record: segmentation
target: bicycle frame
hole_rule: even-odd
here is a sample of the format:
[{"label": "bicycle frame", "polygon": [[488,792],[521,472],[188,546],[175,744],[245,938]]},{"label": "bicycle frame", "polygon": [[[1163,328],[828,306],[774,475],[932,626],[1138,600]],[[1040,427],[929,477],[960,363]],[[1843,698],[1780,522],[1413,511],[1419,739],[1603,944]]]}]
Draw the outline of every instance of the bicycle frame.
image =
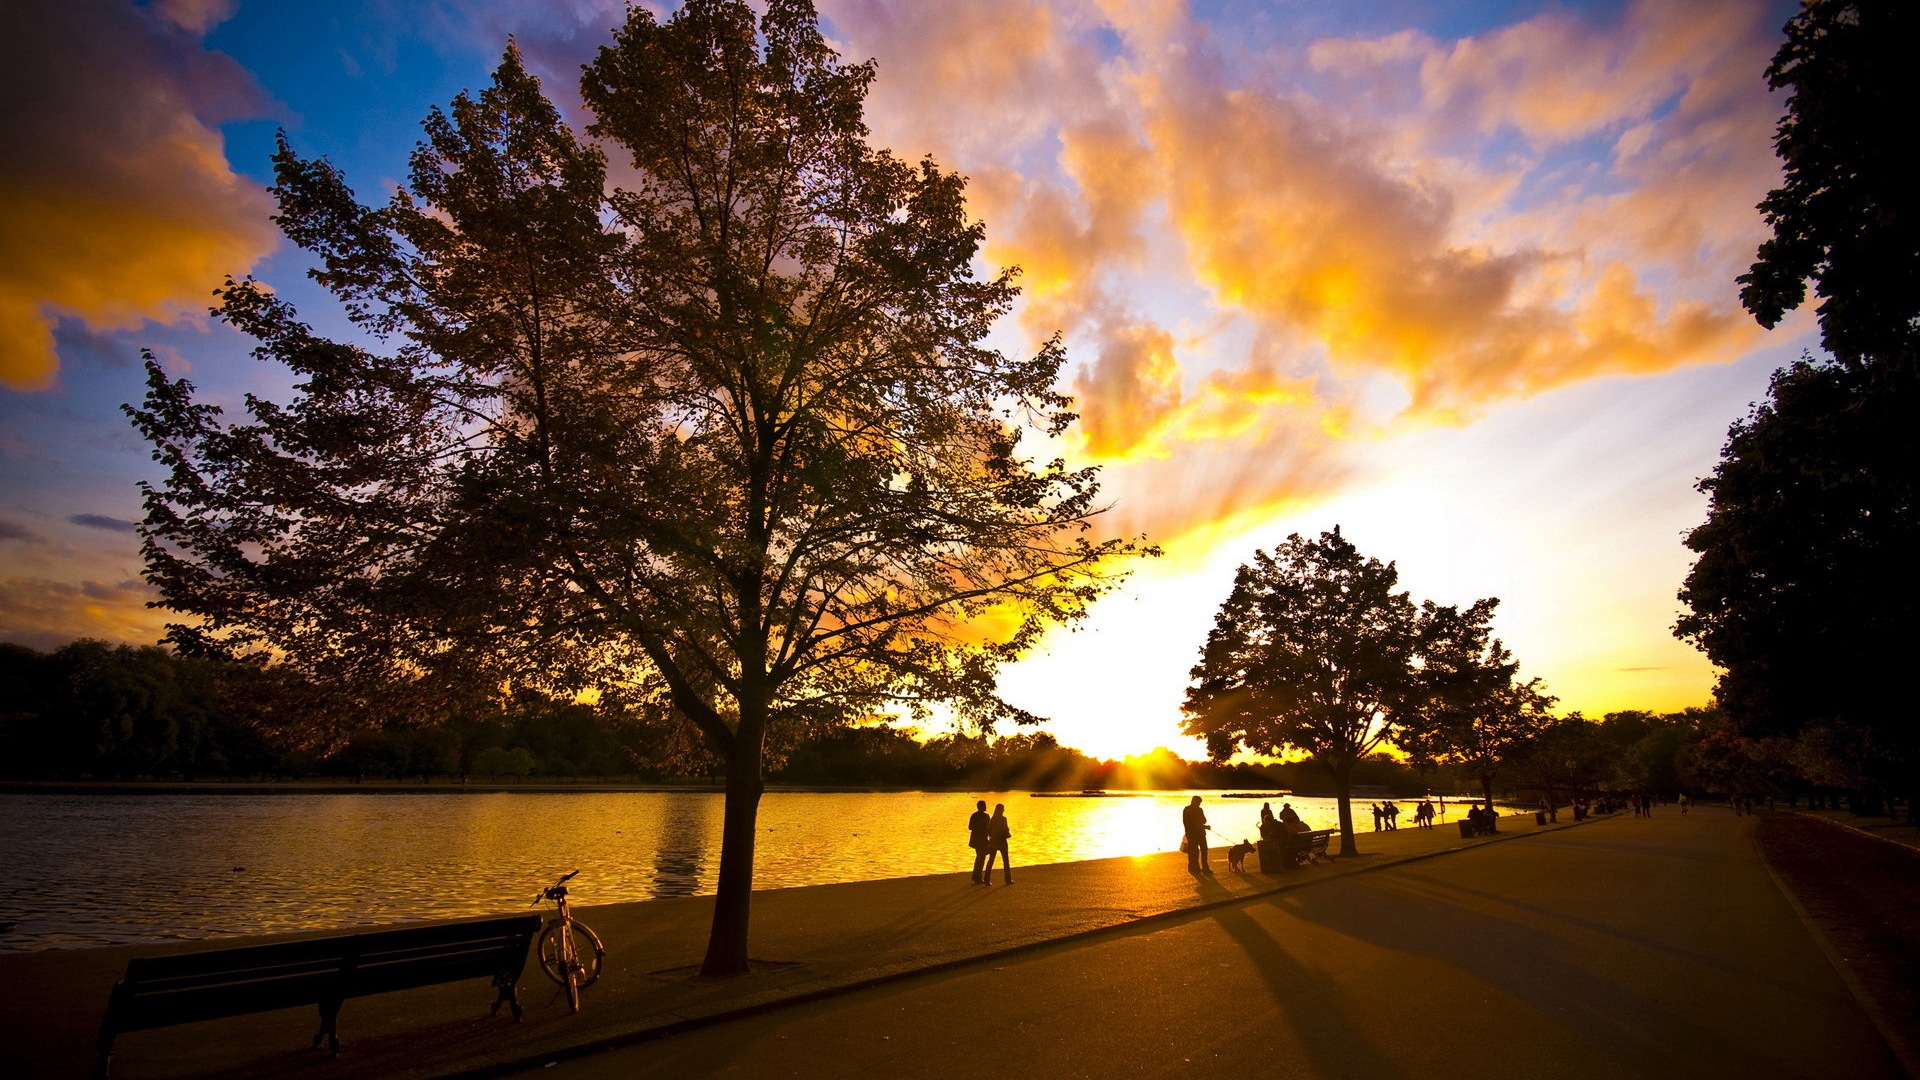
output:
[{"label": "bicycle frame", "polygon": [[[604,957],[604,947],[593,931],[573,919],[565,883],[580,872],[576,870],[563,876],[536,896],[533,905],[549,900],[556,905],[556,915],[545,924],[538,939],[537,950],[541,969],[566,992],[570,1011],[578,1013],[580,1005],[580,992],[599,978]],[[588,954],[582,950],[582,942],[592,951]]]}]

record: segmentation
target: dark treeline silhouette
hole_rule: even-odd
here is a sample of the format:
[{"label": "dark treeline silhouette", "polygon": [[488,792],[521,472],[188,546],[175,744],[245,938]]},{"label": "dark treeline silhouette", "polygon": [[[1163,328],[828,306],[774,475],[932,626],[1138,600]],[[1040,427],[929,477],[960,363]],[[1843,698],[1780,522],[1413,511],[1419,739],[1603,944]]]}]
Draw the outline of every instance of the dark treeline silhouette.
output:
[{"label": "dark treeline silhouette", "polygon": [[83,638],[48,653],[0,642],[0,775],[16,779],[55,779],[389,777],[576,775],[647,775],[644,763],[674,761],[672,746],[621,712],[521,693],[480,707],[452,706],[426,716],[405,692],[364,688],[356,694],[316,685],[288,669],[180,655],[161,647],[118,645]]},{"label": "dark treeline silhouette", "polygon": [[[621,701],[561,701],[527,690],[483,700],[425,705],[404,687],[365,687],[354,693],[310,682],[289,669],[186,656],[162,647],[119,645],[83,638],[45,654],[10,642],[0,648],[0,778],[41,780],[383,779],[425,782],[462,778],[511,781],[537,777],[719,782],[725,766],[669,716]],[[926,739],[885,724],[826,727],[778,747],[769,773],[777,782],[807,785],[1066,790],[1113,786],[1219,787],[1273,785],[1293,768],[1189,763],[1164,750],[1129,763],[1094,759],[1039,732],[997,738],[955,733]]]},{"label": "dark treeline silhouette", "polygon": [[[718,782],[722,767],[668,719],[616,702],[569,702],[525,691],[421,716],[415,699],[403,693],[367,691],[346,698],[314,687],[285,669],[182,656],[158,646],[114,645],[84,638],[48,653],[0,642],[0,777],[17,780],[379,780],[428,782],[585,778],[645,782]],[[1500,793],[1526,803],[1547,795],[1555,804],[1605,791],[1767,798],[1864,806],[1877,802],[1852,783],[1843,758],[1794,740],[1746,738],[1715,708],[1664,714],[1625,710],[1591,722],[1577,714],[1550,722],[1499,762]],[[1078,790],[1098,788],[1235,788],[1330,797],[1336,792],[1327,771],[1309,760],[1239,765],[1187,761],[1164,749],[1122,762],[1092,758],[1040,731],[994,738],[959,733],[920,738],[909,730],[877,724],[829,727],[782,749],[770,776],[788,785],[987,790]],[[1480,766],[1421,765],[1378,752],[1356,762],[1351,779],[1358,786],[1407,796],[1431,790],[1454,798],[1480,789]]]}]

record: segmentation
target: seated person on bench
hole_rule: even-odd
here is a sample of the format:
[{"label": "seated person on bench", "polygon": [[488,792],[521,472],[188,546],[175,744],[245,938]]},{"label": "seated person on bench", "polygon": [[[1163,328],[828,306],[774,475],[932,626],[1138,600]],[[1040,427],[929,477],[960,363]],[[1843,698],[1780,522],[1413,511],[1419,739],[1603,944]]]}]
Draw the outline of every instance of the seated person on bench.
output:
[{"label": "seated person on bench", "polygon": [[1469,818],[1473,825],[1473,831],[1477,834],[1490,834],[1495,831],[1497,820],[1497,813],[1489,807],[1481,807],[1476,805],[1469,813]]}]

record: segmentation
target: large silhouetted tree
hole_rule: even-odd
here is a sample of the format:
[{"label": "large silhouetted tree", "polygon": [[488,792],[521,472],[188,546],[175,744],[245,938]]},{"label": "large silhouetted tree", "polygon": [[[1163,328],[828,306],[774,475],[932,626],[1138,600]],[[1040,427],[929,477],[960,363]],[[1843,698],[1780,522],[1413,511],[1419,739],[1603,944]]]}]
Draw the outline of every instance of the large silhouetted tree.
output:
[{"label": "large silhouetted tree", "polygon": [[489,89],[430,116],[406,186],[381,207],[362,206],[334,167],[281,148],[275,160],[281,225],[366,337],[353,342],[322,338],[266,287],[243,281],[226,288],[219,313],[300,379],[290,403],[248,399],[246,419],[231,422],[153,365],[145,407],[131,411],[171,476],[149,492],[145,555],[167,605],[199,619],[175,634],[230,649],[269,648],[306,671],[570,691],[590,686],[663,694],[725,765],[726,807],[714,922],[703,971],[745,972],[756,816],[769,733],[941,700],[979,722],[1032,719],[997,699],[993,671],[1051,625],[1080,617],[1128,545],[1089,539],[1096,477],[1022,452],[1023,429],[1057,435],[1073,418],[1052,386],[1063,357],[1056,344],[1020,360],[980,345],[1016,292],[1007,277],[974,278],[983,229],[966,216],[961,177],[871,147],[861,113],[872,66],[843,64],[824,42],[806,0],[771,0],[760,19],[739,0],[690,0],[663,24],[638,6],[586,70],[581,91],[593,118],[585,139],[564,122],[510,47]]},{"label": "large silhouetted tree", "polygon": [[1310,754],[1330,775],[1335,785],[1343,854],[1356,853],[1350,801],[1353,767],[1428,713],[1435,686],[1421,676],[1421,641],[1440,639],[1430,620],[1452,618],[1483,626],[1493,604],[1483,601],[1464,616],[1453,608],[1416,608],[1406,592],[1398,591],[1395,565],[1362,555],[1336,528],[1311,540],[1295,534],[1271,553],[1256,551],[1251,562],[1241,566],[1192,674],[1183,709],[1185,731],[1204,739],[1214,760],[1224,760],[1240,749],[1275,758],[1296,750]]},{"label": "large silhouetted tree", "polygon": [[1920,43],[1920,7],[1907,0],[1810,0],[1785,26],[1786,39],[1765,74],[1770,88],[1791,90],[1774,142],[1784,168],[1784,182],[1759,205],[1773,235],[1761,245],[1751,270],[1740,278],[1742,304],[1769,329],[1806,300],[1808,280],[1814,283],[1824,346],[1845,364],[1913,350],[1920,327],[1920,191],[1899,125],[1920,107],[1920,74],[1913,69],[1913,56]]},{"label": "large silhouetted tree", "polygon": [[1746,308],[1769,328],[1806,300],[1809,279],[1815,286],[1825,358],[1809,357],[1774,374],[1767,400],[1731,429],[1719,465],[1699,486],[1711,498],[1707,520],[1685,539],[1698,558],[1679,596],[1688,608],[1674,632],[1701,647],[1722,671],[1717,697],[1742,732],[1755,736],[1824,732],[1823,742],[1865,755],[1854,763],[1889,785],[1920,789],[1913,706],[1903,678],[1912,626],[1920,616],[1920,579],[1911,571],[1911,553],[1920,548],[1915,492],[1920,449],[1915,361],[1920,342],[1920,189],[1889,119],[1912,115],[1920,97],[1911,58],[1920,41],[1920,8],[1900,0],[1808,0],[1766,74],[1771,87],[1792,89],[1776,140],[1786,179],[1760,206],[1773,233],[1740,283]]}]

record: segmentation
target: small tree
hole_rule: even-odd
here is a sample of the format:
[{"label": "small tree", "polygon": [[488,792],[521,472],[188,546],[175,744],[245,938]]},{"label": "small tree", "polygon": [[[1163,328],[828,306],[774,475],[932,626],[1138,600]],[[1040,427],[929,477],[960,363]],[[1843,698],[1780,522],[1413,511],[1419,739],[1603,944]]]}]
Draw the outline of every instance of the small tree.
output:
[{"label": "small tree", "polygon": [[1540,679],[1517,683],[1518,664],[1499,640],[1492,637],[1490,618],[1499,601],[1485,598],[1464,610],[1423,603],[1418,652],[1422,707],[1417,716],[1405,723],[1396,743],[1418,763],[1433,763],[1467,771],[1479,780],[1485,804],[1492,806],[1494,778],[1503,762],[1547,723],[1554,698],[1544,692]]},{"label": "small tree", "polygon": [[[688,0],[663,24],[639,6],[586,70],[581,93],[594,118],[585,141],[563,121],[510,47],[489,89],[431,114],[406,187],[380,208],[360,205],[336,169],[280,147],[275,163],[281,228],[320,262],[315,275],[375,344],[325,340],[268,290],[247,281],[226,288],[219,313],[302,380],[291,405],[249,399],[247,421],[231,424],[152,364],[145,408],[130,410],[171,477],[148,492],[145,555],[165,604],[200,620],[175,634],[229,648],[269,647],[315,677],[535,688],[565,699],[590,686],[624,699],[662,697],[725,768],[726,795],[715,912],[703,973],[746,972],[756,815],[769,751],[782,733],[945,700],[979,724],[1036,719],[998,700],[993,671],[1110,588],[1112,562],[1132,548],[1086,536],[1097,507],[1095,473],[1031,459],[1019,445],[1025,429],[1058,435],[1074,418],[1053,384],[1064,357],[1056,341],[1021,360],[980,345],[1016,293],[1009,277],[974,278],[984,228],[967,218],[962,178],[871,146],[862,113],[872,65],[839,63],[806,0],[770,0],[761,18],[742,0]],[[620,187],[609,186],[604,147],[626,159]]]},{"label": "small tree", "polygon": [[1520,780],[1541,786],[1549,804],[1550,820],[1557,821],[1557,797],[1561,790],[1576,795],[1595,786],[1613,768],[1613,750],[1602,737],[1596,725],[1576,711],[1563,718],[1545,721],[1528,739],[1512,748],[1506,760]]},{"label": "small tree", "polygon": [[1223,761],[1239,749],[1274,758],[1295,750],[1308,752],[1332,777],[1336,793],[1343,855],[1357,854],[1350,800],[1354,764],[1387,744],[1402,725],[1417,717],[1423,701],[1414,663],[1421,633],[1421,614],[1398,584],[1396,567],[1362,555],[1336,528],[1311,541],[1295,533],[1271,554],[1256,551],[1252,562],[1241,566],[1194,669],[1183,707],[1185,731],[1205,739],[1211,758]]}]

